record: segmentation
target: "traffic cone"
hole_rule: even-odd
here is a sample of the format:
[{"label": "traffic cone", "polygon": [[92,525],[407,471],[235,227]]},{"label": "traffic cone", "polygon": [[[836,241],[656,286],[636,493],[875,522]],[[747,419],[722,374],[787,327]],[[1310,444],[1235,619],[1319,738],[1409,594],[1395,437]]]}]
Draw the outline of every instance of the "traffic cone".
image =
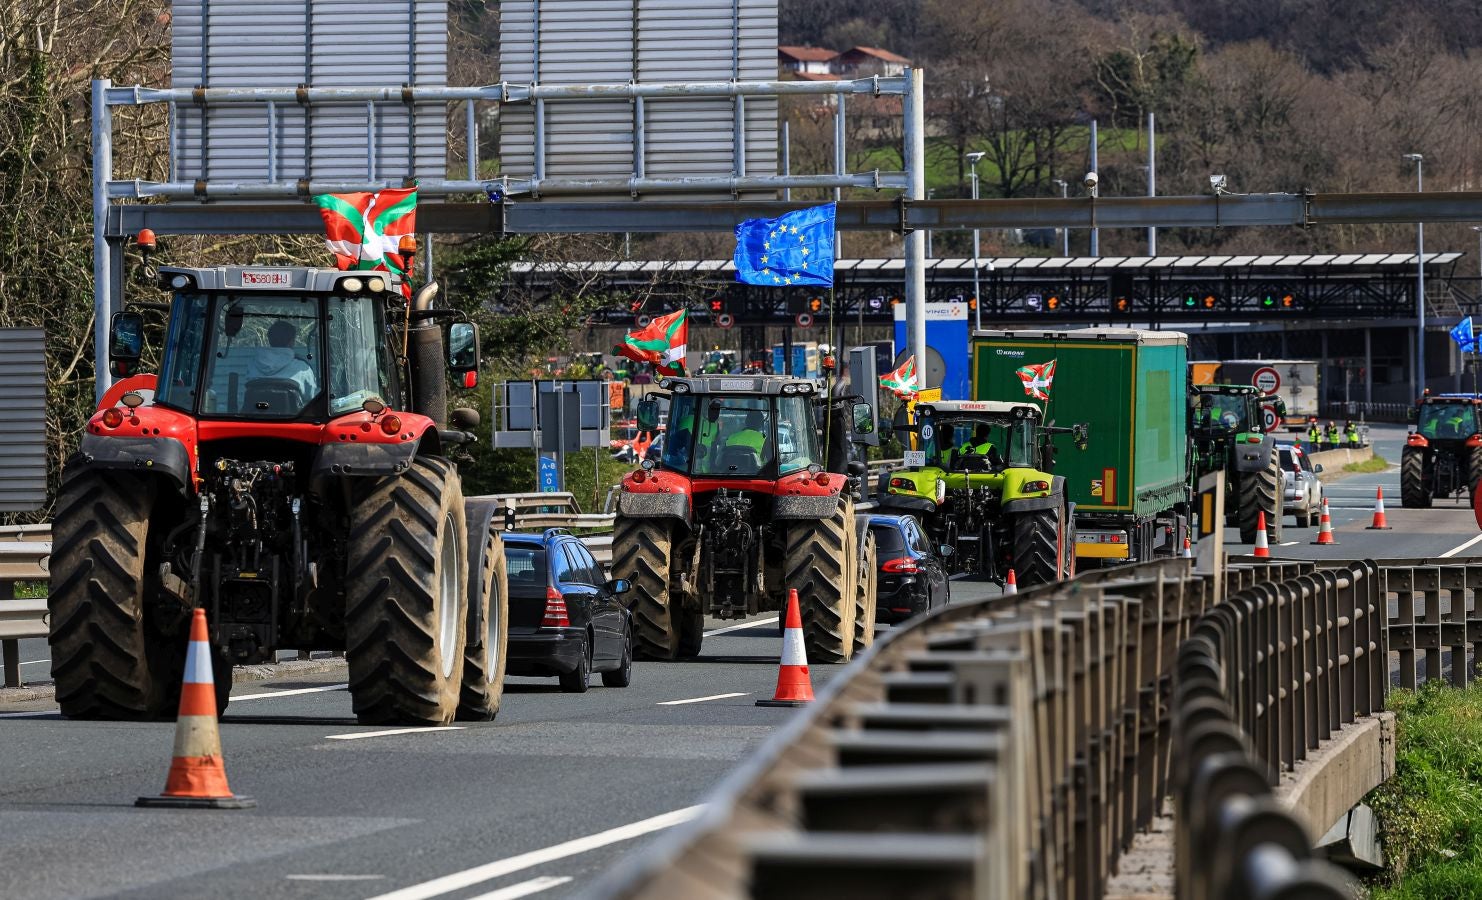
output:
[{"label": "traffic cone", "polygon": [[1337,543],[1333,534],[1327,499],[1325,497],[1322,502],[1319,532],[1316,539],[1311,543],[1317,545],[1336,545]]},{"label": "traffic cone", "polygon": [[1193,559],[1193,554],[1190,539],[1186,536],[1183,543],[1182,558],[1189,559]]},{"label": "traffic cone", "polygon": [[773,707],[800,707],[814,700],[805,652],[798,598],[796,589],[789,589],[778,681],[773,699],[756,701],[756,706]]},{"label": "traffic cone", "polygon": [[1253,556],[1261,558],[1270,558],[1270,553],[1268,542],[1266,520],[1264,509],[1258,512],[1257,528]]},{"label": "traffic cone", "polygon": [[1018,593],[1016,577],[1014,569],[1010,568],[1007,573],[1006,581],[1003,590],[1003,595],[1014,595]]},{"label": "traffic cone", "polygon": [[1368,526],[1368,530],[1390,530],[1392,527],[1387,525],[1382,486],[1378,486],[1377,490],[1376,503],[1374,508],[1372,524]]},{"label": "traffic cone", "polygon": [[173,757],[164,792],[158,797],[139,797],[135,806],[234,809],[255,807],[255,800],[233,794],[228,785],[222,759],[217,719],[218,715],[205,610],[198,608],[193,613],[175,734]]}]

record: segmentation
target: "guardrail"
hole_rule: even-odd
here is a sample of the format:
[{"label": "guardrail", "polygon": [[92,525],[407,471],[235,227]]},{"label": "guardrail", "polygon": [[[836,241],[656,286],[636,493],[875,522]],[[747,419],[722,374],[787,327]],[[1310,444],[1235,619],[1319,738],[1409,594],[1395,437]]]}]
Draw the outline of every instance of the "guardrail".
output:
[{"label": "guardrail", "polygon": [[15,599],[17,582],[46,582],[49,578],[49,558],[51,550],[50,528],[46,525],[0,526],[0,662],[3,666],[5,687],[20,687],[19,639],[47,637],[47,598]]},{"label": "guardrail", "polygon": [[[1032,897],[1175,896],[1197,898],[1350,896],[1347,876],[1312,857],[1311,840],[1393,771],[1393,719],[1383,709],[1386,688],[1444,676],[1459,685],[1474,677],[1467,655],[1482,638],[1482,565],[1447,560],[1291,561],[1235,558],[1219,577],[1195,574],[1185,560],[1166,560],[1098,572],[1012,596],[948,607],[886,637],[819,693],[819,701],[782,728],[709,798],[702,815],[615,870],[597,893],[626,898],[705,896]],[[1161,852],[1163,884],[1131,890],[1113,878],[1124,853],[1151,831],[1175,837]],[[1170,796],[1178,819],[1159,819]]]}]

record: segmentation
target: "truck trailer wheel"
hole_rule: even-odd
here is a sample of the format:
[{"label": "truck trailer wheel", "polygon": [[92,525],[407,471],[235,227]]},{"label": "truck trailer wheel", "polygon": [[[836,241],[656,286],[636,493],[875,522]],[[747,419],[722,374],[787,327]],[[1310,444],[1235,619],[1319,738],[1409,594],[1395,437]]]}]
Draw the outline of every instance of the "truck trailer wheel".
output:
[{"label": "truck trailer wheel", "polygon": [[48,600],[55,696],[64,716],[75,718],[116,719],[148,719],[170,712],[161,672],[150,670],[168,666],[168,660],[150,660],[152,648],[158,657],[165,648],[149,636],[143,602],[146,585],[146,541],[155,499],[154,482],[123,473],[85,469],[63,480],[53,524],[53,551],[50,568],[56,574]]},{"label": "truck trailer wheel", "polygon": [[[483,627],[479,633],[469,629],[465,646],[464,668],[457,719],[473,721],[489,721],[495,718],[501,705],[507,664],[508,626],[508,580],[502,538],[482,516],[475,516],[470,509],[469,523],[470,541],[469,589],[470,613],[477,607]],[[480,547],[477,529],[481,529],[486,537]]]},{"label": "truck trailer wheel", "polygon": [[1425,449],[1406,447],[1402,452],[1400,476],[1401,488],[1401,500],[1403,508],[1430,508],[1432,504],[1432,493],[1431,488],[1425,476]]},{"label": "truck trailer wheel", "polygon": [[793,522],[787,529],[783,587],[797,589],[806,654],[810,663],[846,663],[853,655],[857,621],[855,589],[857,550],[852,500],[841,501],[833,515],[826,519]]},{"label": "truck trailer wheel", "polygon": [[1061,507],[1028,511],[1014,515],[1012,558],[1017,583],[1021,589],[1059,581],[1064,570],[1064,554],[1067,549],[1073,553],[1073,545],[1067,548],[1062,540]]},{"label": "truck trailer wheel", "polygon": [[460,478],[450,462],[441,458],[417,457],[403,475],[367,480],[352,506],[347,558],[346,645],[352,706],[362,724],[450,724],[458,711],[465,657],[468,585],[468,533]]},{"label": "truck trailer wheel", "polygon": [[1282,541],[1282,479],[1277,451],[1273,448],[1266,467],[1260,471],[1240,473],[1238,477],[1238,520],[1241,543],[1254,544],[1260,512],[1265,512],[1268,539],[1272,544]]},{"label": "truck trailer wheel", "polygon": [[856,655],[874,643],[876,628],[878,562],[875,537],[867,525],[857,531],[856,538],[859,544],[858,569],[855,581],[855,630],[853,646]]},{"label": "truck trailer wheel", "polygon": [[679,655],[681,636],[675,614],[683,612],[673,608],[670,587],[672,541],[670,524],[666,520],[627,518],[619,515],[614,523],[612,578],[629,580],[631,587],[626,599],[633,614],[635,656],[667,661]]}]

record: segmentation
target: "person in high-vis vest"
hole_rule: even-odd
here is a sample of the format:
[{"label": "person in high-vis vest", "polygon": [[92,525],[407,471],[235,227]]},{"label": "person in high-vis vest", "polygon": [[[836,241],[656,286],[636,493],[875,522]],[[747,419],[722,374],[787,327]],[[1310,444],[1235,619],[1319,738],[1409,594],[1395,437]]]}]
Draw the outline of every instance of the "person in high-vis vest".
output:
[{"label": "person in high-vis vest", "polygon": [[1326,430],[1326,441],[1327,449],[1337,449],[1340,445],[1340,433],[1338,428],[1333,421],[1329,421]]},{"label": "person in high-vis vest", "polygon": [[1359,448],[1360,444],[1359,432],[1357,426],[1349,419],[1345,424],[1345,435],[1349,449],[1355,449]]},{"label": "person in high-vis vest", "polygon": [[1321,432],[1315,419],[1309,425],[1307,432],[1307,439],[1312,451],[1316,451],[1319,447],[1321,440]]}]

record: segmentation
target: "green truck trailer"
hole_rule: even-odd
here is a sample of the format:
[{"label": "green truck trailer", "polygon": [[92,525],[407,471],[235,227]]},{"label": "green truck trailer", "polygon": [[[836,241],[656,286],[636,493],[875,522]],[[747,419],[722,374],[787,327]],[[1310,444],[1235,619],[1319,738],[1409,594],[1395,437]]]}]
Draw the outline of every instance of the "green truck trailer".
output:
[{"label": "green truck trailer", "polygon": [[1085,452],[1074,450],[1067,439],[1055,458],[1054,475],[1064,476],[1068,498],[1075,506],[1077,560],[1081,563],[1135,561],[1179,554],[1189,533],[1191,504],[1188,464],[1186,369],[1187,336],[1180,332],[1100,327],[1060,331],[979,331],[973,335],[973,400],[1035,401],[1048,423],[1088,423],[1090,440]]}]

